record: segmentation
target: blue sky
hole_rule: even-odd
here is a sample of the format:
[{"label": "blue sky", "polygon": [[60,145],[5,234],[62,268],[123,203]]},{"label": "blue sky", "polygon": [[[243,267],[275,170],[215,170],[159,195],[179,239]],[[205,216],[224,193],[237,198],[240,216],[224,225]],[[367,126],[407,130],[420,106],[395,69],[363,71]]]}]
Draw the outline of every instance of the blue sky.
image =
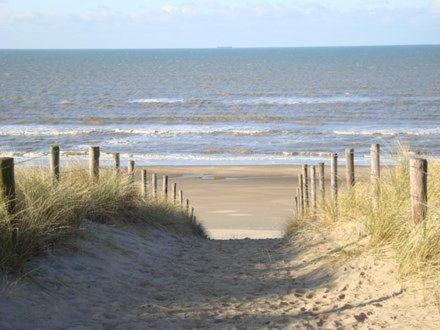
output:
[{"label": "blue sky", "polygon": [[241,47],[275,47],[330,46],[400,44],[440,44],[440,0],[318,0],[238,0],[232,1],[218,0],[178,0],[174,1],[144,0],[0,0],[0,48],[182,48],[228,46]]}]

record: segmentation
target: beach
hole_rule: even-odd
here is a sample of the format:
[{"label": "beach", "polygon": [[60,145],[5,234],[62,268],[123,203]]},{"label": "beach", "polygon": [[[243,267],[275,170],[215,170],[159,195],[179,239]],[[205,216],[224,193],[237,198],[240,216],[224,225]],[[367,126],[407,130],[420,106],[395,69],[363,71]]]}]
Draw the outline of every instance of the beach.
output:
[{"label": "beach", "polygon": [[[188,198],[194,207],[197,218],[206,228],[211,237],[216,239],[235,238],[273,238],[282,236],[287,222],[293,213],[297,184],[297,177],[301,172],[301,166],[279,165],[269,165],[265,166],[176,166],[146,167],[148,172],[158,174],[160,180],[162,175],[168,175],[171,185],[175,182],[184,192],[184,199]],[[369,167],[356,167],[356,172],[361,179],[368,175]],[[345,168],[341,165],[338,169],[341,185],[345,177]],[[329,186],[329,168],[326,167],[326,186]]]}]

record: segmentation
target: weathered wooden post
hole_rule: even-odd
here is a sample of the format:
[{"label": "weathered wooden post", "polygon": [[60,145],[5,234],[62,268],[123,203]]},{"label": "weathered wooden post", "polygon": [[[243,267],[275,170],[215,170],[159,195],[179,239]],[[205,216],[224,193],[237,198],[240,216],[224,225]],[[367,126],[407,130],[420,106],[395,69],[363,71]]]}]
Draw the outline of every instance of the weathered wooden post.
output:
[{"label": "weathered wooden post", "polygon": [[89,146],[89,169],[90,177],[96,182],[99,178],[99,168],[100,148],[98,147]]},{"label": "weathered wooden post", "polygon": [[135,180],[135,161],[133,160],[129,160],[128,163],[127,172],[133,184],[134,184]]},{"label": "weathered wooden post", "polygon": [[303,214],[302,206],[301,195],[301,190],[298,186],[297,191],[297,210],[298,210],[297,214],[298,218],[302,216]]},{"label": "weathered wooden post", "polygon": [[117,175],[120,171],[120,154],[118,153],[113,153],[114,165],[114,171]]},{"label": "weathered wooden post", "polygon": [[295,196],[294,199],[294,217],[299,218],[299,211],[298,200],[298,196]]},{"label": "weathered wooden post", "polygon": [[347,149],[345,150],[346,162],[346,184],[348,189],[352,188],[354,186],[355,182],[355,178],[354,159],[354,149]]},{"label": "weathered wooden post", "polygon": [[299,173],[298,178],[299,195],[300,203],[301,215],[304,216],[305,212],[304,194],[303,177],[303,175]]},{"label": "weathered wooden post", "polygon": [[60,150],[59,146],[55,145],[51,145],[50,148],[50,171],[52,178],[53,182],[55,183],[59,182],[60,178]]},{"label": "weathered wooden post", "polygon": [[167,175],[163,175],[162,184],[162,194],[163,200],[165,203],[168,199],[168,177]]},{"label": "weathered wooden post", "polygon": [[186,214],[189,215],[189,199],[186,199]]},{"label": "weathered wooden post", "polygon": [[316,191],[317,187],[316,180],[316,166],[312,166],[311,169],[311,200],[313,216],[317,215],[316,214],[317,206],[317,195]]},{"label": "weathered wooden post", "polygon": [[184,206],[183,195],[183,191],[181,190],[179,190],[179,203],[181,208],[185,207]]},{"label": "weathered wooden post", "polygon": [[333,153],[331,157],[331,184],[331,195],[334,206],[337,206],[338,191],[337,170],[337,163],[338,155],[337,153]]},{"label": "weathered wooden post", "polygon": [[172,192],[173,200],[173,204],[176,205],[177,203],[177,184],[175,181],[172,186]]},{"label": "weathered wooden post", "polygon": [[428,164],[426,159],[416,158],[414,159],[410,159],[410,187],[411,195],[412,215],[412,219],[414,224],[419,224],[425,219],[427,211],[427,186]]},{"label": "weathered wooden post", "polygon": [[147,191],[147,170],[145,169],[143,169],[141,175],[142,184],[141,189],[141,194],[143,198],[146,198],[148,194]]},{"label": "weathered wooden post", "polygon": [[194,207],[191,207],[190,218],[193,219],[194,217]]},{"label": "weathered wooden post", "polygon": [[2,157],[0,160],[0,190],[1,196],[5,203],[6,209],[9,214],[15,213],[16,207],[16,194],[15,187],[14,164],[14,159],[7,157]]},{"label": "weathered wooden post", "polygon": [[372,143],[370,152],[371,160],[371,166],[370,177],[372,189],[372,201],[373,207],[377,207],[379,194],[379,190],[380,170],[380,148],[379,144],[373,144]]},{"label": "weathered wooden post", "polygon": [[318,169],[319,185],[319,189],[321,197],[321,203],[324,203],[325,199],[325,166],[323,162],[320,162],[318,165]]},{"label": "weathered wooden post", "polygon": [[308,166],[309,165],[305,164],[303,165],[302,166],[303,186],[303,194],[305,211],[308,212],[309,210],[309,181],[308,170]]},{"label": "weathered wooden post", "polygon": [[157,200],[158,196],[157,191],[157,175],[158,174],[154,173],[152,175],[152,195],[155,200]]}]

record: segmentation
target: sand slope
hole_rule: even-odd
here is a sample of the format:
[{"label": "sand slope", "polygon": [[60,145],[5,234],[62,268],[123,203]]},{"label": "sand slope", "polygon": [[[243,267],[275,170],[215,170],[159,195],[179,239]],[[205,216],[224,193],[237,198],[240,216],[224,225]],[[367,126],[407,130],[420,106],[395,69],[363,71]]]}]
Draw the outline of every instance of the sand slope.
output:
[{"label": "sand slope", "polygon": [[79,239],[73,239],[49,254],[30,262],[28,275],[17,283],[5,278],[0,288],[0,328],[92,328],[96,329],[193,328],[350,328],[436,328],[440,323],[438,311],[433,307],[427,306],[422,297],[412,289],[396,284],[392,262],[377,262],[373,256],[360,255],[347,262],[334,258],[340,251],[333,241],[319,236],[297,241],[295,245],[287,248],[283,239],[252,240],[207,240],[177,237],[164,232],[115,227],[86,222]]}]

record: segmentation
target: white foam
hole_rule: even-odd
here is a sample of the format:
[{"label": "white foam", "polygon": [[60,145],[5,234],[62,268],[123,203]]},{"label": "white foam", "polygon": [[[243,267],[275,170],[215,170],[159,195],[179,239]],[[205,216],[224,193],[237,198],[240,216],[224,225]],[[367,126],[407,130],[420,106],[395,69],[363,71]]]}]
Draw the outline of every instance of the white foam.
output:
[{"label": "white foam", "polygon": [[435,128],[422,128],[418,129],[410,128],[405,128],[383,129],[370,129],[348,130],[334,130],[333,133],[339,135],[362,135],[369,136],[373,135],[392,136],[400,135],[419,136],[440,135],[440,127]]},{"label": "white foam", "polygon": [[250,105],[284,105],[307,104],[323,104],[346,103],[365,103],[369,102],[376,101],[375,99],[369,97],[353,96],[341,96],[319,97],[294,97],[277,96],[275,97],[255,97],[243,99],[235,100],[232,101],[233,104]]},{"label": "white foam", "polygon": [[181,103],[185,103],[185,99],[177,98],[140,98],[142,99],[137,99],[128,101],[129,103],[150,104],[164,104]]}]

